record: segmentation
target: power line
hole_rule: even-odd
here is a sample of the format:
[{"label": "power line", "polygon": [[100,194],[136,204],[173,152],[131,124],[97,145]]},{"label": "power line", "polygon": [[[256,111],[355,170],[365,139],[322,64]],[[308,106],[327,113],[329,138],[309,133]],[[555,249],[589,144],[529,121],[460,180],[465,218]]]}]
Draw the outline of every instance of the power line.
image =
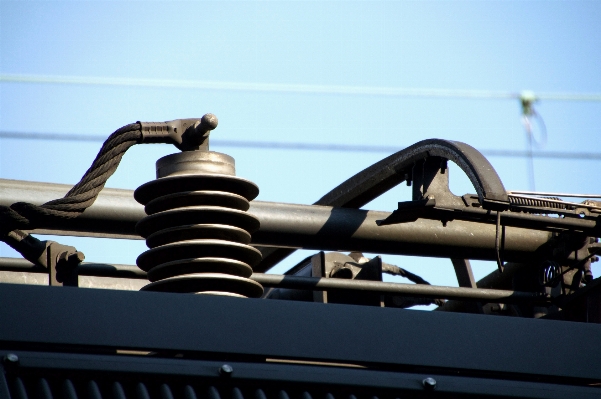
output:
[{"label": "power line", "polygon": [[[105,77],[99,77],[11,74],[0,74],[0,82],[78,85],[136,87],[159,88],[222,90],[262,92],[308,94],[366,95],[404,97],[445,98],[502,99],[520,99],[523,93],[512,92],[477,90],[416,89],[393,87],[328,85],[284,84],[192,80],[150,79]],[[601,101],[601,94],[561,93],[549,93],[536,93],[535,100],[562,101]]]},{"label": "power line", "polygon": [[43,133],[21,132],[0,132],[0,138],[8,139],[31,140],[60,141],[74,141],[103,142],[109,137],[105,135],[92,135],[74,134],[52,133]]},{"label": "power line", "polygon": [[[211,140],[211,146],[218,147],[289,150],[348,152],[392,153],[405,147],[378,146],[372,145],[323,144],[295,142],[255,141],[239,140],[225,140],[216,138]],[[48,133],[16,132],[0,132],[0,139],[35,140],[83,142],[104,142],[107,137],[103,135],[95,135]],[[601,153],[549,151],[536,151],[531,154],[536,158],[556,159],[601,160]],[[507,157],[520,158],[529,157],[531,152],[525,151],[494,149],[479,150],[485,155],[491,157]]]}]

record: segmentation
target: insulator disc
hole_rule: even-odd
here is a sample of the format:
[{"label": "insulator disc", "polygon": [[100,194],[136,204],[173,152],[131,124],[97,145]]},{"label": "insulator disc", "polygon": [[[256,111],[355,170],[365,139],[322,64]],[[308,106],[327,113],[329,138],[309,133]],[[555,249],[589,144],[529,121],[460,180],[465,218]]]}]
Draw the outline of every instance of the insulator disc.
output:
[{"label": "insulator disc", "polygon": [[179,192],[192,191],[221,191],[230,192],[241,196],[250,201],[258,195],[259,191],[258,186],[247,180],[235,176],[215,174],[209,175],[188,175],[174,176],[157,179],[144,184],[134,191],[134,197],[138,202],[144,205],[156,198]]},{"label": "insulator disc", "polygon": [[259,298],[263,293],[263,289],[260,284],[252,280],[246,278],[218,273],[200,273],[169,278],[148,284],[141,290],[150,291],[172,292],[183,293],[202,293],[203,291],[231,293],[239,294],[248,297]]},{"label": "insulator disc", "polygon": [[163,279],[176,276],[198,273],[222,273],[234,275],[242,277],[250,277],[254,271],[248,264],[231,259],[217,258],[197,258],[195,259],[184,259],[165,263],[148,270],[148,279],[152,282]]},{"label": "insulator disc", "polygon": [[241,228],[251,233],[259,229],[260,223],[256,217],[246,212],[227,208],[219,207],[205,206],[203,207],[193,207],[179,208],[156,213],[140,220],[136,226],[136,230],[142,237],[146,237],[155,232],[165,229],[184,225],[199,224],[219,224],[232,226]]},{"label": "insulator disc", "polygon": [[170,243],[196,239],[214,239],[237,242],[244,244],[249,244],[251,240],[251,235],[247,231],[237,227],[224,225],[212,224],[199,224],[195,225],[185,225],[161,230],[149,235],[146,239],[146,243],[149,248],[153,248]]},{"label": "insulator disc", "polygon": [[147,271],[161,264],[174,261],[191,258],[200,258],[204,257],[234,259],[246,263],[252,267],[260,262],[262,258],[261,252],[252,246],[238,243],[220,240],[204,240],[190,240],[168,244],[150,249],[140,255],[137,259],[137,264],[142,270]]},{"label": "insulator disc", "polygon": [[250,208],[249,201],[245,198],[239,195],[231,193],[218,191],[194,191],[190,192],[180,192],[159,197],[152,200],[145,205],[145,211],[148,216],[165,210],[193,206],[216,206],[229,208],[246,211]]}]

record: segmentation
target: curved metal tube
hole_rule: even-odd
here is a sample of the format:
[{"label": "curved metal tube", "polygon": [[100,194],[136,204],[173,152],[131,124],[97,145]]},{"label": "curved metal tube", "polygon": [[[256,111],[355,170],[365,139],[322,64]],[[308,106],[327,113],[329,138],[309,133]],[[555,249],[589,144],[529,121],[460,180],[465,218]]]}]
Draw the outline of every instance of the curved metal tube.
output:
[{"label": "curved metal tube", "polygon": [[[411,174],[411,169],[415,162],[433,156],[437,156],[453,161],[464,171],[472,183],[483,206],[502,206],[509,203],[507,193],[498,175],[490,163],[478,150],[464,143],[439,139],[427,139],[419,142],[385,158],[348,179],[318,200],[314,205],[322,205],[351,208],[359,208],[373,200],[405,180],[405,176]],[[254,272],[265,272],[294,252],[294,250],[265,247],[258,247],[263,255],[263,261],[254,267]]]},{"label": "curved metal tube", "polygon": [[438,156],[453,161],[464,171],[474,186],[481,202],[485,200],[508,202],[507,193],[498,175],[490,163],[479,151],[465,143],[436,139],[427,139],[415,144],[387,157],[350,178],[332,190],[315,203],[315,205],[323,205],[358,208],[364,205],[405,180],[405,174],[410,172],[414,162],[433,156]]}]

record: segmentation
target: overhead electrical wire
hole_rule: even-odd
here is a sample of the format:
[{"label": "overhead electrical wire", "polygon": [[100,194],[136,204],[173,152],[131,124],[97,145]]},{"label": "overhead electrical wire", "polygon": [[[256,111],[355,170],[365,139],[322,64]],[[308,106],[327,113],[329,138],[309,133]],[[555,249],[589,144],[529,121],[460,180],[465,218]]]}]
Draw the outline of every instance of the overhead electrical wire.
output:
[{"label": "overhead electrical wire", "polygon": [[[388,145],[384,146],[368,145],[325,144],[296,142],[253,141],[247,140],[227,140],[211,138],[211,146],[217,147],[292,150],[319,151],[344,152],[383,153],[390,153],[404,146],[399,146],[395,148]],[[69,134],[55,133],[15,132],[0,132],[0,139],[35,140],[84,142],[103,142],[107,137],[100,135]],[[549,151],[533,151],[532,156],[536,158],[557,159],[572,159],[596,161],[601,160],[601,153]],[[487,156],[496,157],[505,157],[522,158],[530,156],[530,151],[525,151],[494,149],[483,149],[479,151]]]},{"label": "overhead electrical wire", "polygon": [[[134,78],[102,77],[18,74],[0,74],[0,82],[15,83],[28,83],[78,85],[109,86],[160,88],[221,90],[307,94],[365,95],[406,97],[445,98],[504,99],[521,99],[523,94],[518,92],[513,92],[478,90],[419,89],[392,87],[365,86],[292,84],[234,82],[202,80],[148,79]],[[548,101],[601,101],[601,93],[584,94],[578,93],[566,93],[542,92],[536,94],[536,99]]]},{"label": "overhead electrical wire", "polygon": [[[280,84],[193,80],[155,79],[47,75],[22,74],[0,74],[0,82],[13,83],[27,83],[73,85],[111,86],[157,88],[222,90],[306,94],[365,95],[434,98],[495,99],[518,99],[525,105],[531,106],[535,102],[540,100],[551,101],[586,101],[601,102],[601,94],[559,93],[548,92],[534,93],[530,91],[514,92],[475,90],[419,89],[393,87],[330,85]],[[324,151],[355,152],[376,152],[389,153],[392,149],[388,146],[271,142],[264,141],[218,140],[212,142],[215,146],[245,148],[268,149]],[[533,151],[531,147],[528,151],[502,150],[482,150],[483,154],[489,156],[529,158],[531,163],[533,158],[601,160],[601,154],[580,152]],[[103,136],[69,134],[0,132],[0,138],[42,140],[77,141],[105,141]],[[533,174],[533,165],[530,172]]]}]

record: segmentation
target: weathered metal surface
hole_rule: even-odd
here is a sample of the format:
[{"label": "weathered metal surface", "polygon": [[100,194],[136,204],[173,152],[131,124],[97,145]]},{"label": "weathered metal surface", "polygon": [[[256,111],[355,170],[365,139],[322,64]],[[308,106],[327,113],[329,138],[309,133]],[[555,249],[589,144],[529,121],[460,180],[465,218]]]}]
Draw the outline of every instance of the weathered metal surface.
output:
[{"label": "weathered metal surface", "polygon": [[[360,251],[387,254],[398,254],[473,259],[495,260],[495,225],[457,220],[449,222],[445,228],[440,221],[420,219],[416,222],[378,227],[375,221],[387,218],[391,213],[324,206],[288,204],[253,201],[248,211],[259,219],[262,227],[253,235],[252,244],[257,245],[325,250]],[[56,230],[40,230],[35,232],[72,235],[89,235],[139,239],[135,232],[135,223],[145,216],[143,207],[135,202],[132,191],[125,190],[105,189],[94,204],[76,219],[56,221]],[[66,185],[28,182],[0,179],[0,204],[5,205],[24,200],[37,204],[62,196],[70,187]],[[507,261],[525,261],[536,257],[536,251],[550,239],[551,233],[523,228],[506,227],[504,236],[503,259]]]},{"label": "weathered metal surface", "polygon": [[[104,264],[84,262],[73,269],[73,277],[70,285],[75,285],[84,288],[98,288],[120,290],[138,290],[148,283],[147,277],[146,273],[135,266],[131,265],[120,265]],[[45,285],[49,285],[49,274],[46,268],[33,264],[25,259],[15,258],[0,258],[0,282],[7,283],[26,284]]]},{"label": "weathered metal surface", "polygon": [[[386,212],[358,210],[354,209],[259,202],[252,202],[250,211],[261,220],[261,228],[253,236],[253,244],[296,248],[367,252],[385,254],[395,254],[472,259],[495,260],[495,225],[456,220],[449,222],[444,226],[440,221],[419,219],[414,222],[387,226],[378,226],[375,221],[384,219],[391,214]],[[503,251],[504,259],[510,261],[536,258],[536,251],[549,240],[551,233],[527,229],[507,227],[505,231]]]},{"label": "weathered metal surface", "polygon": [[76,278],[72,273],[73,268],[83,261],[85,257],[83,253],[77,251],[74,247],[63,245],[53,241],[41,241],[27,233],[20,230],[15,230],[8,233],[5,240],[10,246],[21,253],[25,258],[39,267],[45,269],[49,274],[50,285],[60,286],[64,285],[69,286],[77,286]]}]

